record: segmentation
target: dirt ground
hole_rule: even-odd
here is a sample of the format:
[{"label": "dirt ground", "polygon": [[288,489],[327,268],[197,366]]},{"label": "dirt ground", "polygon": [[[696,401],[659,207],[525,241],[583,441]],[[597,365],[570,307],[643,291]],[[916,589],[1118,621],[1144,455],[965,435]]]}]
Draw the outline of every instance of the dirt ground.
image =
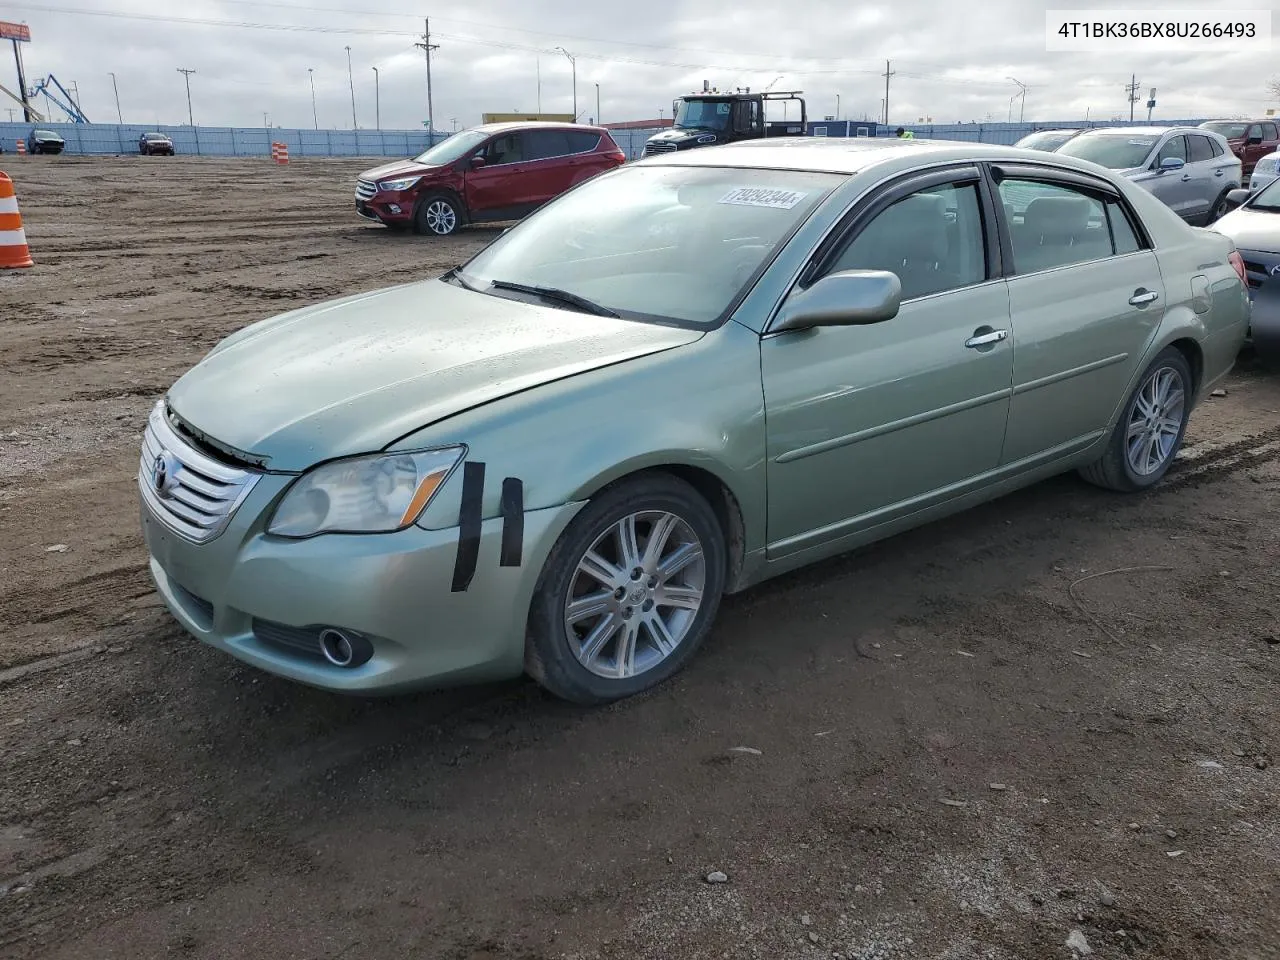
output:
[{"label": "dirt ground", "polygon": [[527,681],[384,701],[339,698],[265,676],[185,637],[159,605],[145,573],[133,481],[141,426],[154,399],[225,333],[288,307],[441,271],[491,239],[492,229],[441,242],[393,234],[355,218],[350,190],[361,162],[307,161],[276,169],[259,160],[7,158],[38,267],[0,276],[0,956],[28,958],[442,958],[979,960],[1092,956],[1209,960],[1280,957],[1280,710],[1280,628],[1275,617],[1280,555],[1280,382],[1241,364],[1227,390],[1194,413],[1186,452],[1161,488],[1141,497],[1110,496],[1068,476],[725,601],[719,625],[690,669],[663,689],[607,709],[581,710],[552,700]]}]

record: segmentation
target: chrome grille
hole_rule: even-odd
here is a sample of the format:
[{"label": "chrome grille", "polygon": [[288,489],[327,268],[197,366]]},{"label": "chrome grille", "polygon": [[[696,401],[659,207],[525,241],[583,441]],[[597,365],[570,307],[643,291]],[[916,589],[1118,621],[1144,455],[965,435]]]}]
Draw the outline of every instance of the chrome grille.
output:
[{"label": "chrome grille", "polygon": [[660,153],[673,152],[677,150],[677,146],[673,143],[659,142],[661,143],[650,143],[645,145],[644,154],[648,156]]},{"label": "chrome grille", "polygon": [[[259,474],[222,463],[202,453],[179,435],[167,421],[162,402],[152,410],[144,435],[138,478],[141,495],[153,514],[182,537],[196,543],[208,542],[220,534],[259,478]],[[163,483],[158,483],[157,464],[164,463]]]},{"label": "chrome grille", "polygon": [[367,201],[373,197],[377,192],[377,187],[375,183],[364,180],[357,180],[355,195],[359,200]]}]

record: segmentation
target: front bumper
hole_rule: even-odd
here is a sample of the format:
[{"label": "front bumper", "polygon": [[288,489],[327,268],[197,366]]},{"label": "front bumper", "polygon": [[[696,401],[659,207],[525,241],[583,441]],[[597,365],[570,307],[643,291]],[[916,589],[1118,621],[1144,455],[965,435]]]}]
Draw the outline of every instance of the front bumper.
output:
[{"label": "front bumper", "polygon": [[403,223],[411,221],[413,216],[416,195],[407,191],[401,192],[379,191],[370,196],[366,197],[357,192],[355,199],[356,212],[359,216],[372,221],[386,223],[398,222]]},{"label": "front bumper", "polygon": [[[398,533],[363,536],[328,534],[297,542],[264,534],[264,523],[292,477],[263,475],[220,536],[202,545],[185,540],[142,503],[142,525],[155,586],[172,614],[196,638],[262,670],[319,688],[346,693],[386,694],[430,686],[447,686],[515,677],[522,672],[527,614],[538,577],[550,549],[580,505],[575,503],[526,513],[521,566],[500,567],[501,518],[482,523],[478,565],[467,591],[450,592],[459,536],[458,528],[430,530],[414,526]],[[326,625],[360,633],[373,644],[372,658],[354,669],[334,666],[319,656],[318,633]],[[307,637],[316,642],[308,652]]]}]

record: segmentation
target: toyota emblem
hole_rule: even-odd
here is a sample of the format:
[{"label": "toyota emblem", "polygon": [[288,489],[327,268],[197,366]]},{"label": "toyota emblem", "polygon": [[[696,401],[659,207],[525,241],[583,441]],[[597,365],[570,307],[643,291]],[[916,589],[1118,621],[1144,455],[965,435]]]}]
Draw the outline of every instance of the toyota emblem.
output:
[{"label": "toyota emblem", "polygon": [[177,475],[180,465],[173,453],[163,449],[155,458],[153,462],[151,478],[153,487],[157,494],[163,498],[169,497],[178,484]]}]

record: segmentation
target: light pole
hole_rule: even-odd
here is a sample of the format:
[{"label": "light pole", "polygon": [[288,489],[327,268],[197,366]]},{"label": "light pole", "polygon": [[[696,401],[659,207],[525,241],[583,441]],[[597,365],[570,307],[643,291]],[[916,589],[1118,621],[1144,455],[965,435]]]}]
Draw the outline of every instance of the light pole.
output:
[{"label": "light pole", "polygon": [[314,82],[314,69],[309,67],[308,71],[310,79],[311,92],[311,96],[313,107],[313,122],[315,127],[318,131],[318,116],[316,110],[316,100]]},{"label": "light pole", "polygon": [[567,57],[571,63],[572,68],[573,86],[573,107],[574,121],[576,124],[578,114],[576,92],[576,58],[562,47],[557,46],[556,49]]},{"label": "light pole", "polygon": [[838,122],[841,119],[840,110],[840,94],[836,93],[836,118]]},{"label": "light pole", "polygon": [[353,130],[358,128],[354,91],[354,86],[351,59],[351,48],[348,44],[345,48],[348,54],[349,80],[349,85],[350,89],[353,115]]},{"label": "light pole", "polygon": [[117,106],[118,118],[119,124],[123,125],[122,113],[121,111],[115,72],[109,72],[113,82],[113,89]]},{"label": "light pole", "polygon": [[1026,85],[1016,79],[1008,76],[1006,79],[1010,80],[1018,86],[1020,90],[1021,99],[1020,116],[1020,123],[1025,121],[1025,103]]},{"label": "light pole", "polygon": [[378,69],[375,65],[372,69],[375,75],[375,118],[376,129],[380,130],[380,103],[379,80],[379,73]]},{"label": "light pole", "polygon": [[189,79],[190,75],[197,72],[193,69],[177,68],[177,71],[183,74],[186,82],[186,88],[189,112],[189,125],[194,128]]},{"label": "light pole", "polygon": [[599,83],[595,83],[596,97],[597,105],[596,122],[597,126],[602,124],[602,120],[600,114],[600,87]]},{"label": "light pole", "polygon": [[1012,108],[1014,101],[1018,99],[1019,94],[1015,94],[1011,96],[1009,100],[1008,109],[1007,122],[1011,122],[1012,116]]}]

